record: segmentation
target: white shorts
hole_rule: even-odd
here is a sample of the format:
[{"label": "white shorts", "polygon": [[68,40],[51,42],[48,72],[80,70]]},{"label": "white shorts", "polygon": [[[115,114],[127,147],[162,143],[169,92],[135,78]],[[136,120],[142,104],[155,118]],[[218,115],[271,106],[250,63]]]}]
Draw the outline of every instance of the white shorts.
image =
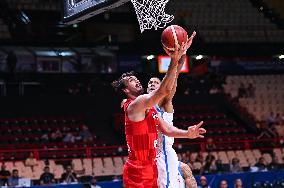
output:
[{"label": "white shorts", "polygon": [[157,157],[158,178],[158,184],[159,188],[185,188],[185,184],[182,175],[180,175],[179,170],[179,163],[177,155],[174,149],[170,146],[166,147],[162,149],[164,150]]}]

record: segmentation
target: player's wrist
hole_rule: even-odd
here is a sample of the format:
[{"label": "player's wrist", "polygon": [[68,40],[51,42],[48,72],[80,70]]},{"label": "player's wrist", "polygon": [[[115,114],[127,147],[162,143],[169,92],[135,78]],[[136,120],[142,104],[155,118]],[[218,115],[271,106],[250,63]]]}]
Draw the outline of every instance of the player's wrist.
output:
[{"label": "player's wrist", "polygon": [[176,57],[171,57],[171,63],[173,64],[177,64],[180,58]]},{"label": "player's wrist", "polygon": [[188,131],[186,130],[179,129],[179,138],[188,138]]},{"label": "player's wrist", "polygon": [[192,139],[196,138],[195,137],[192,131],[188,130],[187,133],[187,138]]}]

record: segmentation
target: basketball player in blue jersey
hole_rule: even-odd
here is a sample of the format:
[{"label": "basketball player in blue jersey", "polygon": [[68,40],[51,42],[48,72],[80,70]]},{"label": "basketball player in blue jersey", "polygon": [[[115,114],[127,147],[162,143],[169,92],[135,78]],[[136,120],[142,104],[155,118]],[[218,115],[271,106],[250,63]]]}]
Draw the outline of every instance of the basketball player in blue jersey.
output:
[{"label": "basketball player in blue jersey", "polygon": [[[166,136],[161,133],[160,132],[158,137],[157,156],[158,178],[158,186],[161,188],[197,188],[197,184],[195,178],[193,177],[192,172],[188,165],[178,161],[178,158],[176,153],[172,146],[173,146],[174,142],[174,138]],[[186,55],[183,55],[179,62],[177,70],[175,84],[171,93],[170,93],[158,104],[156,106],[157,111],[158,111],[163,119],[173,126],[173,115],[174,111],[172,101],[174,95],[176,91],[177,83],[178,76],[186,59]],[[147,94],[159,88],[162,81],[158,78],[154,77],[149,80],[147,90]],[[195,31],[191,37],[191,44],[195,35]],[[165,49],[168,55],[171,52]],[[201,121],[198,125],[203,124]]]}]

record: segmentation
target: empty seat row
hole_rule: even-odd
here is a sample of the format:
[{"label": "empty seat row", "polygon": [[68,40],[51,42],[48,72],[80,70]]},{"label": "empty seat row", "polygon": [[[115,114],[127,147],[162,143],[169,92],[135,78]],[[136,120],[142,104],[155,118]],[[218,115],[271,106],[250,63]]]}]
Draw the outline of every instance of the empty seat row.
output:
[{"label": "empty seat row", "polygon": [[[88,175],[93,176],[103,176],[118,175],[122,175],[123,170],[123,166],[127,158],[128,157],[122,156],[112,157],[106,156],[108,157],[88,158],[73,158],[71,162],[73,170],[80,176]],[[187,160],[193,161],[194,165],[193,164],[194,168],[204,165],[206,157],[210,154],[214,156],[216,160],[221,160],[222,164],[230,164],[233,158],[238,158],[240,163],[240,167],[248,167],[253,166],[256,164],[260,157],[264,158],[266,163],[269,164],[272,162],[273,158],[272,153],[263,153],[257,149],[251,150],[231,150],[227,151],[207,152],[201,152],[203,158],[203,162],[195,162],[199,153],[193,152],[188,156]],[[34,179],[38,179],[43,171],[43,169],[46,164],[43,160],[39,160],[33,170],[29,167],[25,165],[23,161],[9,161],[5,162],[7,170],[11,171],[14,169],[18,169],[21,177],[24,177]],[[51,172],[55,174],[55,178],[60,178],[64,170],[62,165],[56,164],[54,160],[49,160],[49,165]],[[278,164],[283,164],[284,150],[283,148],[274,148],[272,151],[274,156],[278,159]],[[178,154],[179,160],[184,160],[184,156],[188,155],[182,153]]]},{"label": "empty seat row", "polygon": [[[260,157],[264,158],[266,164],[268,165],[272,162],[274,154],[277,159],[276,163],[280,164],[284,164],[283,158],[284,156],[284,152],[282,148],[276,148],[274,149],[273,150],[273,155],[270,153],[263,153],[259,150],[258,149],[250,150],[233,150],[229,151],[209,152],[202,152],[203,162],[195,162],[197,158],[198,154],[198,153],[195,152],[191,153],[188,157],[185,153],[183,154],[178,154],[179,159],[182,160],[189,160],[193,162],[193,165],[196,169],[196,167],[201,166],[205,164],[205,160],[206,158],[209,154],[214,156],[215,160],[221,160],[222,164],[229,164],[232,162],[233,158],[237,158],[239,160],[241,168],[242,167],[250,167],[255,165],[258,161]],[[201,164],[196,164],[199,163]]]},{"label": "empty seat row", "polygon": [[283,115],[284,109],[284,88],[283,84],[284,80],[284,75],[247,75],[245,76],[241,75],[239,76],[228,76],[226,79],[226,83],[224,87],[225,92],[231,95],[231,97],[239,97],[238,89],[240,88],[241,84],[244,84],[244,87],[247,88],[249,84],[252,84],[254,88],[254,96],[244,96],[239,99],[239,103],[242,107],[246,108],[248,112],[254,116],[256,120],[266,120],[272,111],[275,114],[280,113],[278,114]]}]

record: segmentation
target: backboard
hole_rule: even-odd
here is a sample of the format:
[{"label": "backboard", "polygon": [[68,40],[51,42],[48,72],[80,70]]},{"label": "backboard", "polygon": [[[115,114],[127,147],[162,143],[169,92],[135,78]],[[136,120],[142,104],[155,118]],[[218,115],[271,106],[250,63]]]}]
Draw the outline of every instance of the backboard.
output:
[{"label": "backboard", "polygon": [[63,22],[67,24],[74,24],[80,22],[89,18],[95,15],[99,14],[103,12],[117,7],[129,1],[130,0],[63,0],[64,13]]}]

